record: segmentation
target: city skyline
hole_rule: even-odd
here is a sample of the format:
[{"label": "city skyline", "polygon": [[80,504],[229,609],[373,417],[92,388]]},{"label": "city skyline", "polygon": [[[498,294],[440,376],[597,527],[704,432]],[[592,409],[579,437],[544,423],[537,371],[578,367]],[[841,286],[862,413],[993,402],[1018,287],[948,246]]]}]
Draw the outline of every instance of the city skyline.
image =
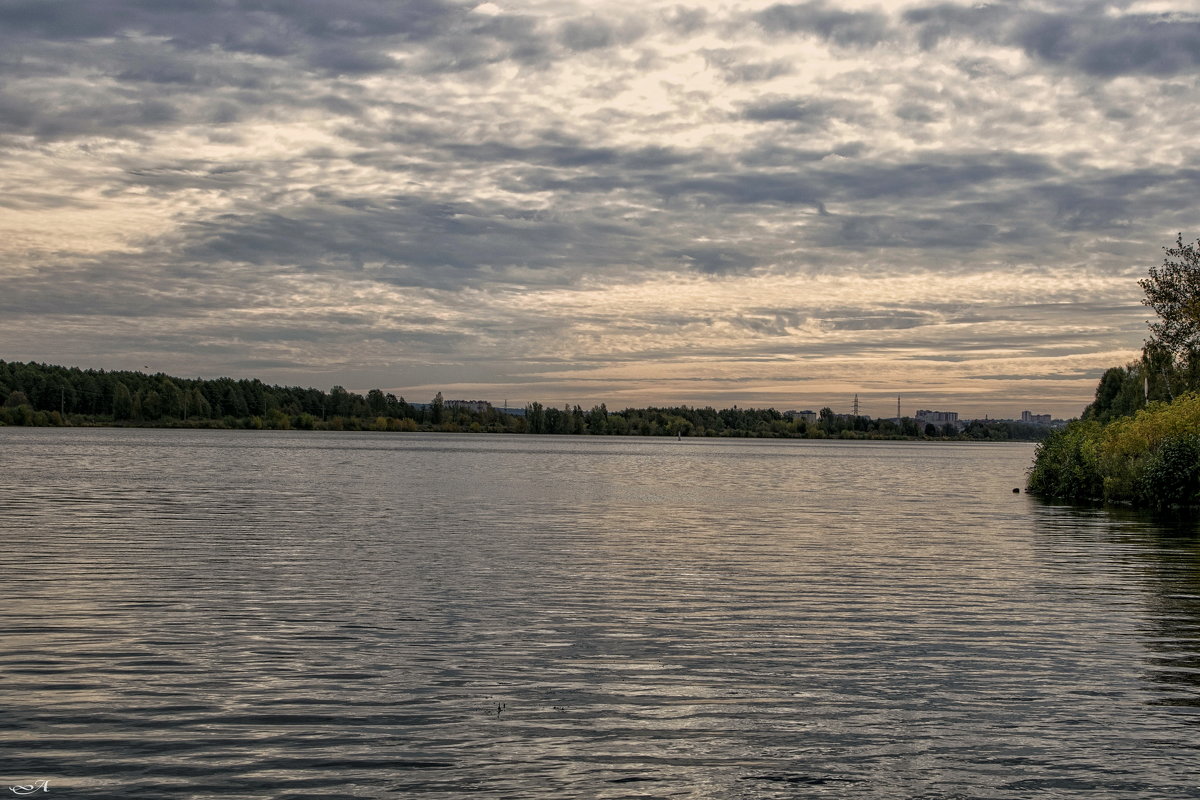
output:
[{"label": "city skyline", "polygon": [[386,390],[423,403],[435,394],[573,405],[817,408],[860,393],[863,413],[891,417],[897,392],[918,407],[1009,418],[1025,409],[1066,419],[1082,412],[1104,370],[1136,358],[1150,317],[1137,283],[1177,235],[1197,239],[1198,149],[1190,130],[1200,95],[1200,15],[1189,0],[937,2],[544,3],[351,0],[282,6],[203,0],[181,6],[51,0],[0,7],[0,311],[7,321],[0,358],[103,369],[260,379],[275,384]]}]

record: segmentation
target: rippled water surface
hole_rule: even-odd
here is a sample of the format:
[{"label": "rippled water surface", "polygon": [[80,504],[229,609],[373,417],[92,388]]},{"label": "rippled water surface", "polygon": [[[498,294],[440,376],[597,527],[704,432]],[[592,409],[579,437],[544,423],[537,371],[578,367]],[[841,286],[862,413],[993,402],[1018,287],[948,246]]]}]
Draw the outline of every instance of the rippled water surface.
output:
[{"label": "rippled water surface", "polygon": [[49,780],[47,797],[134,798],[492,797],[497,798],[1200,798],[1200,549],[1193,525],[1048,504],[1014,493],[1032,456],[1032,445],[819,442],[0,428],[0,757],[1,788]]}]

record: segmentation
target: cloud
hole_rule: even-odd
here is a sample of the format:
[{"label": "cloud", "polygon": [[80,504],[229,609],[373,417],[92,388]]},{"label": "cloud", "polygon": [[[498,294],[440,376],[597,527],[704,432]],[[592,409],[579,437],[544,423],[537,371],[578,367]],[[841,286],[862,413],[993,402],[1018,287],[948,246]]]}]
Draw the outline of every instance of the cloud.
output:
[{"label": "cloud", "polygon": [[794,4],[778,3],[754,14],[754,20],[766,31],[773,34],[787,34],[806,33],[815,34],[837,45],[851,47],[873,46],[885,40],[889,35],[889,23],[887,17],[876,11],[848,11],[839,9],[821,0],[813,0],[809,2]]},{"label": "cloud", "polygon": [[561,25],[558,32],[558,40],[571,52],[581,52],[618,46],[627,46],[641,38],[645,31],[638,20],[630,19],[622,23],[614,23],[593,15],[589,17],[569,20]]},{"label": "cloud", "polygon": [[793,97],[770,97],[755,102],[747,106],[743,112],[745,119],[757,122],[781,122],[796,123],[805,128],[817,129],[826,127],[831,121],[842,119],[852,120],[860,119],[864,116],[852,102],[832,99]]},{"label": "cloud", "polygon": [[1200,17],[1193,13],[1105,15],[1099,8],[1082,14],[1076,8],[1069,11],[1041,11],[1015,4],[995,4],[967,7],[945,3],[908,10],[904,15],[905,21],[915,26],[922,46],[932,47],[949,38],[962,37],[1019,47],[1028,57],[1102,78],[1112,78],[1124,75],[1149,75],[1163,77],[1195,72],[1200,65]]},{"label": "cloud", "polygon": [[701,51],[708,66],[720,70],[725,81],[731,83],[751,83],[769,81],[779,77],[795,73],[795,67],[788,59],[777,59],[764,61],[755,60],[752,54],[726,48],[720,49],[708,49]]},{"label": "cloud", "polygon": [[1136,279],[1176,232],[1195,224],[1198,180],[1190,110],[1199,102],[1195,13],[1168,1],[1154,15],[1111,3],[1082,12],[1060,3],[943,4],[814,2],[719,6],[354,0],[273,4],[202,0],[166,4],[41,0],[0,6],[0,304],[14,328],[5,357],[111,366],[123,357],[189,374],[261,369],[272,379],[307,383],[336,375],[429,394],[439,379],[481,396],[550,390],[582,399],[765,401],[825,404],[819,394],[916,382],[981,405],[1001,402],[1018,375],[1043,376],[1062,412],[1086,400],[1085,372],[1136,351],[1143,334]]}]

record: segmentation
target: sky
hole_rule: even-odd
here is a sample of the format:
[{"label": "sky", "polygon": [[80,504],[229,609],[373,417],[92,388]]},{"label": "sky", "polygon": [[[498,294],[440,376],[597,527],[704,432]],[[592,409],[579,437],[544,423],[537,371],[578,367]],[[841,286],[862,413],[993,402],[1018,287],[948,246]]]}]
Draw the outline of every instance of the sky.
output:
[{"label": "sky", "polygon": [[277,384],[387,390],[419,403],[433,396],[563,406],[730,405],[848,411],[855,393],[866,415],[950,409],[964,416],[1079,415],[1103,370],[1136,358],[1149,319],[1137,281],[1181,232],[1186,242],[1200,237],[1200,81],[1200,4],[1195,0],[956,2],[762,2],[335,0],[3,0],[0,4],[0,359],[197,376],[255,377]]}]

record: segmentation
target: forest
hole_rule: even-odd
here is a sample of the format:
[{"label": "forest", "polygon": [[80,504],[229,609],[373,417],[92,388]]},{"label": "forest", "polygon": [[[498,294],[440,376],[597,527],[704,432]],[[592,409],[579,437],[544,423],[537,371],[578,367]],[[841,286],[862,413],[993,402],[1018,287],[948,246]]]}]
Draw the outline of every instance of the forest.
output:
[{"label": "forest", "polygon": [[114,426],[297,430],[485,432],[491,433],[776,438],[1038,440],[1050,431],[1044,426],[1007,421],[972,421],[961,432],[952,426],[940,429],[907,418],[896,421],[838,414],[825,407],[814,423],[773,409],[691,407],[687,406],[632,408],[612,412],[603,404],[585,410],[578,405],[558,408],[533,402],[511,412],[487,405],[446,401],[439,392],[429,403],[413,403],[375,388],[362,395],[336,385],[330,390],[270,385],[256,379],[184,378],[131,371],[109,371],[26,362],[0,362],[0,425],[39,426]]}]

